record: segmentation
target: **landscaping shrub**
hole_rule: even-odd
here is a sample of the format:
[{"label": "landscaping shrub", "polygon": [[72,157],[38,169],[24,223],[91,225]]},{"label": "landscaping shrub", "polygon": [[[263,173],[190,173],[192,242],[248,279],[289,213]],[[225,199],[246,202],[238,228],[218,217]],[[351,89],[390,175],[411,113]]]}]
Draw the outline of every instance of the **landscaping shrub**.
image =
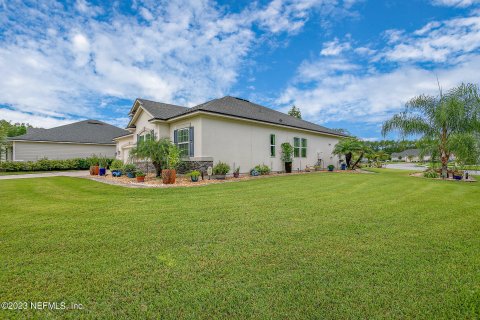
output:
[{"label": "landscaping shrub", "polygon": [[120,160],[113,160],[111,164],[110,165],[110,169],[113,170],[122,170],[124,165],[123,166],[123,162]]},{"label": "landscaping shrub", "polygon": [[230,170],[230,166],[226,163],[222,162],[218,162],[213,168],[213,174],[216,175],[223,175],[227,174]]},{"label": "landscaping shrub", "polygon": [[261,164],[263,165],[257,165],[253,170],[257,171],[260,175],[266,175],[270,173],[271,171],[270,167],[266,166],[268,165]]},{"label": "landscaping shrub", "polygon": [[438,178],[439,176],[439,174],[434,170],[428,170],[424,172],[423,175],[426,178]]},{"label": "landscaping shrub", "polygon": [[[50,160],[46,158],[37,161],[15,162],[9,161],[0,163],[0,171],[7,171],[11,172],[20,171],[41,171],[64,170],[84,170],[88,169],[90,165],[96,161],[95,158],[80,158],[61,160]],[[108,163],[110,163],[115,159],[107,159]]]}]

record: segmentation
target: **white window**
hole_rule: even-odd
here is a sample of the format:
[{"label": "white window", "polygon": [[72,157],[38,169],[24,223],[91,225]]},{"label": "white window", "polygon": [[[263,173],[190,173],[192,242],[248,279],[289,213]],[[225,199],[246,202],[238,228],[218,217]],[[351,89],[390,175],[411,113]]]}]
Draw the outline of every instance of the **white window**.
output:
[{"label": "white window", "polygon": [[294,157],[298,158],[299,157],[306,158],[307,156],[307,139],[303,138],[294,137]]},{"label": "white window", "polygon": [[190,128],[185,128],[181,129],[177,129],[177,145],[180,150],[180,156],[183,157],[188,157],[190,154]]},{"label": "white window", "polygon": [[270,155],[271,157],[275,157],[276,155],[276,149],[275,134],[271,134],[270,137]]}]

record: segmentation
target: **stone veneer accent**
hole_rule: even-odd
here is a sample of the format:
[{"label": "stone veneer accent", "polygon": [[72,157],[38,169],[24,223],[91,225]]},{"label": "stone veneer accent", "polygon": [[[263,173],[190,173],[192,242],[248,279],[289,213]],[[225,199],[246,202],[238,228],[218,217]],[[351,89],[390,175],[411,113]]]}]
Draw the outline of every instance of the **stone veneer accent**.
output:
[{"label": "stone veneer accent", "polygon": [[[189,172],[195,170],[206,173],[209,166],[213,167],[213,161],[208,161],[200,160],[202,161],[190,160],[182,161],[177,169],[177,174],[184,174]],[[139,170],[141,170],[146,173],[148,172],[150,173],[155,172],[155,168],[151,162],[141,161],[143,162],[136,162],[135,164]],[[148,171],[147,169],[148,166]]]}]

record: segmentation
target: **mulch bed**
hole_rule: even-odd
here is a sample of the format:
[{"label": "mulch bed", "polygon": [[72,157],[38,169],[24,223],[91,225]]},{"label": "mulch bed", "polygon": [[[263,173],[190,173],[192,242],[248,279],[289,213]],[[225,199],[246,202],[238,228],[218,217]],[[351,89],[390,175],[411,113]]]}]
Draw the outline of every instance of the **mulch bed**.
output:
[{"label": "mulch bed", "polygon": [[469,179],[467,179],[457,180],[452,178],[448,178],[444,179],[440,177],[436,178],[427,178],[423,176],[423,172],[418,172],[420,173],[414,173],[410,174],[410,176],[415,177],[428,179],[435,180],[451,181],[462,182],[477,182],[477,181],[473,176],[469,175]]},{"label": "mulch bed", "polygon": [[219,180],[211,178],[210,181],[206,175],[203,180],[199,176],[199,181],[195,182],[191,181],[190,177],[183,175],[177,175],[175,184],[163,184],[161,178],[156,178],[154,173],[148,174],[145,178],[145,182],[137,182],[135,178],[129,178],[123,174],[121,177],[113,177],[109,171],[106,176],[86,176],[85,178],[104,183],[126,187],[137,188],[160,188],[183,187],[193,187],[202,186],[210,184],[214,184],[234,182],[256,179],[268,178],[270,177],[292,175],[310,174],[333,173],[348,173],[355,174],[372,173],[370,172],[361,170],[347,171],[336,170],[332,172],[326,171],[319,171],[307,172],[303,171],[297,172],[293,172],[289,174],[283,173],[272,173],[268,175],[258,176],[251,176],[247,174],[241,174],[239,178],[235,178],[232,176],[227,176],[225,180]]}]

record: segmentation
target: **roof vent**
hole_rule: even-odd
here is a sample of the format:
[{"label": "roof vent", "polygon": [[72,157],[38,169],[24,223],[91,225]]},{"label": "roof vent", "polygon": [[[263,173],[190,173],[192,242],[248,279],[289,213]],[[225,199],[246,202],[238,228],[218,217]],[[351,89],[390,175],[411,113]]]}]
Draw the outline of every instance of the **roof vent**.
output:
[{"label": "roof vent", "polygon": [[283,120],[281,119],[279,119],[279,122],[283,122]]},{"label": "roof vent", "polygon": [[243,101],[250,102],[249,100],[237,97],[234,97],[235,99]]},{"label": "roof vent", "polygon": [[90,124],[101,125],[103,125],[103,123],[96,121],[89,121],[86,123]]}]

